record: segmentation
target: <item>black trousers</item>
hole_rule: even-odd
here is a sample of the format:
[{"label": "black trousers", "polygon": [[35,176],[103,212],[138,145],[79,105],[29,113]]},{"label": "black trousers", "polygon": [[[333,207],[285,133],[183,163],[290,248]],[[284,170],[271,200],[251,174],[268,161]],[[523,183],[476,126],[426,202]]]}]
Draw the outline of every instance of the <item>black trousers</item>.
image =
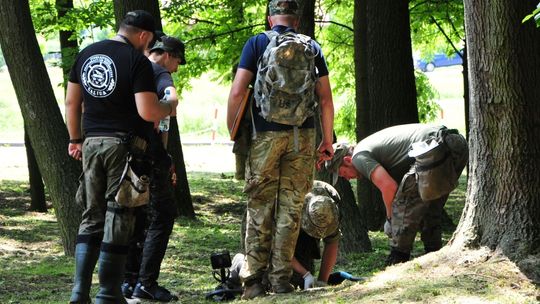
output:
[{"label": "black trousers", "polygon": [[137,208],[135,230],[131,240],[126,268],[125,280],[134,285],[137,280],[146,286],[149,286],[157,283],[161,266],[172,230],[177,212],[177,208],[174,199],[171,181],[170,170],[171,161],[165,150],[158,147],[151,153],[154,159],[152,169],[152,178],[150,188],[150,201],[148,205]]}]

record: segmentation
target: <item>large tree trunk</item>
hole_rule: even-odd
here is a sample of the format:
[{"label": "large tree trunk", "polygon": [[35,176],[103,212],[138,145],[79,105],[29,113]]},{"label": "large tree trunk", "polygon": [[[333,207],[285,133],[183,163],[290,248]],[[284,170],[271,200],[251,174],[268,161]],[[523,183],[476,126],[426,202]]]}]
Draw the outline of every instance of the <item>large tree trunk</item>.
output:
[{"label": "large tree trunk", "polygon": [[[357,70],[357,127],[358,141],[379,130],[393,125],[418,122],[418,116],[411,44],[408,1],[402,0],[363,0],[356,2],[355,16],[355,26],[359,29],[355,36],[358,42],[355,47],[358,51],[356,61],[359,66]],[[359,205],[362,212],[366,217],[368,229],[374,230],[380,229],[385,219],[384,205],[379,191],[364,179],[359,179],[358,188]]]},{"label": "large tree trunk", "polygon": [[36,157],[34,153],[26,127],[25,128],[25,133],[24,137],[27,157],[29,177],[30,189],[30,195],[31,199],[30,206],[29,210],[39,212],[47,212],[44,184],[42,178],[37,162]]},{"label": "large tree trunk", "polygon": [[315,0],[305,0],[300,2],[301,19],[299,25],[298,32],[311,37],[315,38]]},{"label": "large tree trunk", "polygon": [[144,10],[150,13],[155,19],[156,30],[162,30],[161,17],[159,3],[157,0],[113,0],[114,7],[114,11],[116,23],[115,22],[117,30],[126,13],[130,11],[137,10]]},{"label": "large tree trunk", "polygon": [[535,280],[540,281],[540,173],[540,88],[540,31],[535,28],[533,23],[522,24],[521,19],[538,4],[536,0],[513,1],[496,0],[465,0],[465,20],[467,28],[467,40],[470,81],[470,171],[467,199],[463,215],[452,242],[456,248],[483,246],[498,250],[514,260],[523,271]]},{"label": "large tree trunk", "polygon": [[172,156],[177,180],[176,186],[174,189],[174,194],[179,215],[191,218],[195,218],[195,214],[186,171],[178,125],[176,118],[171,120],[169,131],[169,137],[167,149]]},{"label": "large tree trunk", "polygon": [[[171,124],[169,128],[169,134],[167,148],[168,152],[172,156],[175,167],[175,171],[177,179],[177,184],[174,190],[174,197],[178,209],[179,215],[194,218],[195,214],[194,210],[185,166],[178,125],[175,120],[171,120]],[[142,0],[133,1],[123,0],[114,0],[114,7],[116,23],[118,27],[125,14],[130,11],[140,9],[145,10],[154,16],[156,23],[156,28],[162,30],[161,16],[160,13],[159,4],[157,0],[148,1]]]},{"label": "large tree trunk", "polygon": [[[349,181],[340,178],[337,184],[334,186],[340,195],[342,200],[340,206],[340,227],[343,235],[339,247],[340,253],[345,254],[356,252],[366,252],[371,250],[371,244],[359,210]],[[302,2],[300,26],[298,32],[315,38],[315,24],[314,20],[315,4],[315,0],[307,0]],[[316,116],[316,149],[322,137],[320,118]],[[323,171],[316,173],[315,179],[332,184],[330,176]]]},{"label": "large tree trunk", "polygon": [[80,219],[81,209],[73,202],[77,186],[78,177],[81,171],[80,163],[70,158],[67,153],[68,134],[55,98],[50,81],[38,45],[31,19],[28,1],[10,0],[0,0],[0,42],[23,117],[39,168],[51,197],[60,229],[60,234],[65,253],[69,255],[73,255],[76,236]]}]

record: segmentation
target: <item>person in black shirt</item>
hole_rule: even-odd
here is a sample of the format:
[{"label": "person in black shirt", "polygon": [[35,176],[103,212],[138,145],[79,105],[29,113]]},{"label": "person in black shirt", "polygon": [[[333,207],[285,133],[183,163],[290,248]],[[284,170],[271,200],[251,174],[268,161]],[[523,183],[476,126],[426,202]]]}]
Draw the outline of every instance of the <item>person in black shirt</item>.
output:
[{"label": "person in black shirt", "polygon": [[[139,298],[152,299],[166,302],[179,299],[168,290],[157,283],[161,265],[173,227],[175,218],[177,214],[177,208],[173,197],[170,170],[171,163],[170,158],[165,149],[167,133],[155,130],[152,142],[155,158],[153,170],[149,205],[138,208],[134,236],[131,241],[124,282],[122,286],[122,291],[125,297],[129,298],[133,296]],[[169,93],[169,100],[177,100],[177,94],[171,74],[177,71],[179,65],[186,63],[184,45],[179,39],[169,36],[163,36],[151,49],[148,57],[152,64],[159,99],[164,99],[166,89]],[[172,111],[171,116],[176,116],[176,111]]]},{"label": "person in black shirt", "polygon": [[[292,266],[293,272],[290,282],[295,288],[305,289],[326,286],[333,268],[336,262],[341,234],[339,227],[339,213],[338,206],[341,200],[337,191],[330,184],[320,181],[314,180],[312,189],[305,197],[302,214],[300,232],[296,244],[292,261]],[[240,276],[239,274],[242,267],[245,263],[245,254],[239,253],[233,257],[230,269],[230,277],[227,283],[229,288],[234,289],[241,288]],[[315,269],[314,264],[314,260],[321,260],[317,280],[313,275]],[[270,290],[266,276],[262,280],[265,290]],[[324,243],[322,256],[320,249],[320,243],[321,239]],[[246,235],[244,227],[242,235]]]},{"label": "person in black shirt", "polygon": [[[78,54],[70,74],[66,95],[66,109],[67,125],[70,137],[68,148],[68,155],[83,162],[83,173],[77,201],[83,205],[84,210],[78,233],[75,254],[75,270],[74,283],[70,303],[92,303],[89,296],[94,268],[99,257],[99,279],[100,289],[96,296],[96,303],[126,303],[120,288],[122,282],[129,240],[133,231],[134,217],[133,210],[119,204],[115,199],[130,148],[128,136],[137,137],[139,142],[147,141],[155,122],[170,114],[176,106],[175,102],[168,104],[159,104],[150,62],[142,53],[153,39],[155,30],[154,19],[148,12],[138,10],[127,13],[121,24],[117,35],[111,39],[95,43],[87,47]],[[84,113],[81,112],[84,100]]]}]

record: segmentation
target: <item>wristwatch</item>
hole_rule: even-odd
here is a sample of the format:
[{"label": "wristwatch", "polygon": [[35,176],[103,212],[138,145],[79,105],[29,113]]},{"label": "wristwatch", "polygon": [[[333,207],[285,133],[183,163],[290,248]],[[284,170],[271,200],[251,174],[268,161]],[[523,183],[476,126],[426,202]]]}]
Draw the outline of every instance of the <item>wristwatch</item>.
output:
[{"label": "wristwatch", "polygon": [[75,139],[70,139],[69,142],[71,144],[76,144],[83,143],[83,139],[82,138],[79,138]]}]

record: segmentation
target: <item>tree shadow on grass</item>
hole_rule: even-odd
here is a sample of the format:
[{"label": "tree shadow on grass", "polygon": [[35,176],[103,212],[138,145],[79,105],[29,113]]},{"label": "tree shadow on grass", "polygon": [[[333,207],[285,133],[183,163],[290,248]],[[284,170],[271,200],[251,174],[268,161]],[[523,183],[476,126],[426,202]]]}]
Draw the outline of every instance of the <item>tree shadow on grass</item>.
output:
[{"label": "tree shadow on grass", "polygon": [[32,212],[28,211],[30,204],[29,185],[27,181],[16,181],[4,180],[0,182],[0,235],[5,238],[20,242],[31,243],[56,240],[59,234],[57,223],[52,215]]}]

